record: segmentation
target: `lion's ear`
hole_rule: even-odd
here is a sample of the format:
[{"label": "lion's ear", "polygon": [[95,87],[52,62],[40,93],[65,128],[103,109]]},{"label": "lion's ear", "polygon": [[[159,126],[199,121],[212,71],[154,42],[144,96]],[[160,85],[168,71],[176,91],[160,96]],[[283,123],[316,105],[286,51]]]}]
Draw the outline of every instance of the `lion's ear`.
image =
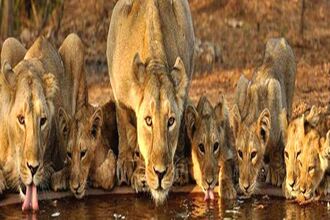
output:
[{"label": "lion's ear", "polygon": [[59,123],[60,133],[65,137],[67,137],[69,132],[69,124],[70,118],[66,112],[64,108],[60,107],[58,110],[58,115]]},{"label": "lion's ear", "polygon": [[188,136],[191,141],[193,137],[196,130],[195,124],[198,117],[198,114],[195,108],[192,104],[188,104],[185,111],[185,123]]},{"label": "lion's ear", "polygon": [[303,116],[304,128],[304,132],[305,134],[312,128],[316,127],[320,120],[320,113],[317,109],[316,106],[313,105],[309,113],[305,116],[305,115]]},{"label": "lion's ear", "polygon": [[186,73],[184,64],[181,58],[179,57],[177,57],[173,68],[171,72],[171,76],[174,82],[174,86],[176,91],[176,98],[179,105],[181,108],[183,105],[183,100],[186,94],[186,90],[188,85],[188,78]]},{"label": "lion's ear", "polygon": [[267,108],[263,110],[258,119],[257,126],[257,132],[256,130],[258,136],[266,146],[267,143],[269,138],[271,123],[270,113],[268,109]]},{"label": "lion's ear", "polygon": [[227,114],[227,110],[228,112],[224,96],[222,95],[220,95],[220,99],[218,104],[215,106],[214,110],[218,123],[222,121],[224,121],[225,118],[226,120]]},{"label": "lion's ear", "polygon": [[136,82],[138,86],[142,84],[144,81],[144,79],[146,68],[145,64],[142,61],[140,57],[139,53],[136,53],[133,60],[133,72],[135,76]]},{"label": "lion's ear", "polygon": [[54,98],[56,94],[58,89],[58,85],[56,77],[51,73],[48,73],[44,75],[42,79],[43,81],[43,86],[46,98],[47,99],[49,100]]},{"label": "lion's ear", "polygon": [[235,104],[232,109],[231,111],[230,118],[230,123],[233,130],[233,134],[236,139],[238,132],[241,122],[241,118],[238,106]]},{"label": "lion's ear", "polygon": [[91,118],[91,128],[90,132],[93,138],[97,138],[99,134],[100,135],[103,122],[103,112],[101,108],[102,107],[98,107],[93,114]]},{"label": "lion's ear", "polygon": [[15,82],[15,75],[11,66],[7,60],[5,60],[2,65],[1,70],[1,72],[4,78],[6,84],[10,87],[14,86]]},{"label": "lion's ear", "polygon": [[201,96],[197,105],[197,109],[196,109],[199,114],[203,116],[207,115],[211,115],[213,111],[213,108],[211,104],[207,98],[207,97],[203,95],[204,96]]}]

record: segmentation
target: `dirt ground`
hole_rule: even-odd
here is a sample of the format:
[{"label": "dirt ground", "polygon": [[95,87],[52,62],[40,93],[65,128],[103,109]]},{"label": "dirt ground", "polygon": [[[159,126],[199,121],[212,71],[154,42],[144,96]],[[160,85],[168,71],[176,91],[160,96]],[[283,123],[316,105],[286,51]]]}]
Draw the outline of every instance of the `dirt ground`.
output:
[{"label": "dirt ground", "polygon": [[[330,104],[330,6],[329,0],[317,0],[313,1],[295,0],[284,1],[268,0],[262,1],[252,0],[189,0],[191,8],[196,37],[202,42],[207,42],[219,50],[219,59],[212,65],[212,69],[203,73],[196,73],[193,77],[189,94],[193,101],[197,102],[201,95],[206,95],[215,105],[220,93],[224,94],[231,107],[236,84],[241,74],[251,77],[254,69],[261,64],[266,40],[272,37],[285,37],[294,50],[297,62],[296,89],[294,99],[294,107],[304,102],[308,105],[326,106]],[[56,13],[43,31],[44,35],[49,36],[51,41],[58,47],[68,33],[75,32],[81,37],[86,47],[86,60],[90,102],[97,104],[103,104],[110,98],[111,94],[107,72],[106,56],[105,55],[107,34],[112,11],[116,1],[106,0],[65,0],[63,16],[57,32],[52,24],[56,21]],[[34,30],[26,30],[22,27],[21,33],[16,34],[27,46],[31,45],[36,36]],[[303,11],[302,2],[305,2]]]}]

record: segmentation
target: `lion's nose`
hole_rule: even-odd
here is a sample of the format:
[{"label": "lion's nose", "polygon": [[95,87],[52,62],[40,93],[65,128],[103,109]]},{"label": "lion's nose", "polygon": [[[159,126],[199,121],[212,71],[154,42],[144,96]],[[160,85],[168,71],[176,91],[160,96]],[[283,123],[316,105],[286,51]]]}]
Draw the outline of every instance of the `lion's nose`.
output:
[{"label": "lion's nose", "polygon": [[244,185],[243,187],[246,192],[248,192],[248,190],[250,186],[251,185]]},{"label": "lion's nose", "polygon": [[206,180],[206,181],[208,185],[208,187],[209,185],[210,187],[213,182],[213,178],[209,179]]},{"label": "lion's nose", "polygon": [[79,183],[75,185],[72,186],[74,187],[72,187],[74,191],[78,191],[78,190],[80,187],[80,183]]},{"label": "lion's nose", "polygon": [[152,168],[154,169],[154,171],[158,177],[159,181],[159,184],[161,182],[167,171],[167,168],[161,169],[157,169],[156,167]]},{"label": "lion's nose", "polygon": [[36,173],[39,167],[39,164],[33,165],[29,165],[31,164],[27,163],[27,167],[30,169],[31,173],[31,174],[33,177]]}]

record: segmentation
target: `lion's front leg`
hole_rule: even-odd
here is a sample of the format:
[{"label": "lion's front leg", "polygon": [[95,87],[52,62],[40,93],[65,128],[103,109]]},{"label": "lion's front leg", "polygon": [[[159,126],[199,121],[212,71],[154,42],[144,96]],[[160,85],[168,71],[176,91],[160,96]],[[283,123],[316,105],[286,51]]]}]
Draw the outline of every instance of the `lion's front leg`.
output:
[{"label": "lion's front leg", "polygon": [[51,188],[55,191],[67,190],[69,187],[69,182],[70,170],[68,166],[66,166],[61,170],[52,174],[51,179]]},{"label": "lion's front leg", "polygon": [[149,189],[146,178],[145,171],[145,166],[144,161],[140,159],[141,160],[136,161],[136,166],[131,179],[131,186],[137,193],[142,192],[148,192],[149,190]]},{"label": "lion's front leg", "polygon": [[1,194],[5,191],[7,187],[6,186],[6,182],[5,178],[3,174],[3,172],[0,168],[0,194]]},{"label": "lion's front leg", "polygon": [[129,119],[129,111],[122,108],[117,105],[116,107],[117,113],[116,115],[117,117],[118,132],[119,138],[119,153],[117,163],[117,176],[118,184],[120,185],[124,183],[128,184],[129,185],[130,184],[130,180],[133,172],[134,166],[133,155],[133,151],[130,146],[128,142],[128,135],[129,131],[128,130],[130,122]]},{"label": "lion's front leg", "polygon": [[220,198],[229,199],[235,199],[237,195],[237,194],[233,181],[232,172],[233,174],[231,163],[233,162],[229,160],[223,163],[221,167],[220,165],[219,180],[219,196]]},{"label": "lion's front leg", "polygon": [[101,187],[104,189],[109,190],[113,188],[115,184],[116,180],[115,176],[116,168],[116,158],[112,150],[109,150],[106,158],[102,164],[96,169],[94,174],[92,174],[92,183],[93,187]]},{"label": "lion's front leg", "polygon": [[186,184],[189,183],[189,173],[188,162],[187,158],[183,158],[185,157],[181,158],[177,161],[175,168],[174,185],[178,185],[181,186]]},{"label": "lion's front leg", "polygon": [[285,174],[285,166],[283,160],[283,155],[279,152],[272,152],[274,153],[270,154],[269,168],[267,175],[266,182],[278,187],[280,187],[282,184],[284,180]]}]

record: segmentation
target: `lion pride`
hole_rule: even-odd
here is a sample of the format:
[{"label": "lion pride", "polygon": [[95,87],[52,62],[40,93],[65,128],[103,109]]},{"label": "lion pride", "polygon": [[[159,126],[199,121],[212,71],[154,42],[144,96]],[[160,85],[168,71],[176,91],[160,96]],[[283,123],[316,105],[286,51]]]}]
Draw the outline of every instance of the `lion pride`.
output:
[{"label": "lion pride", "polygon": [[[186,100],[189,84],[193,70],[194,34],[191,16],[188,1],[184,0],[169,1],[165,0],[137,0],[131,1],[119,0],[113,11],[107,41],[107,57],[110,80],[116,102],[117,118],[119,137],[119,155],[117,165],[117,174],[120,183],[129,183],[133,172],[133,158],[134,146],[129,146],[128,141],[129,137],[126,124],[130,123],[136,126],[138,146],[146,165],[146,179],[152,195],[157,204],[163,203],[174,181],[175,165],[187,168],[187,159],[182,159],[183,155],[184,141],[183,137],[179,137],[179,133],[183,134],[182,118]],[[177,176],[186,179],[183,175],[178,174]],[[181,184],[185,181],[177,180]]]}]

